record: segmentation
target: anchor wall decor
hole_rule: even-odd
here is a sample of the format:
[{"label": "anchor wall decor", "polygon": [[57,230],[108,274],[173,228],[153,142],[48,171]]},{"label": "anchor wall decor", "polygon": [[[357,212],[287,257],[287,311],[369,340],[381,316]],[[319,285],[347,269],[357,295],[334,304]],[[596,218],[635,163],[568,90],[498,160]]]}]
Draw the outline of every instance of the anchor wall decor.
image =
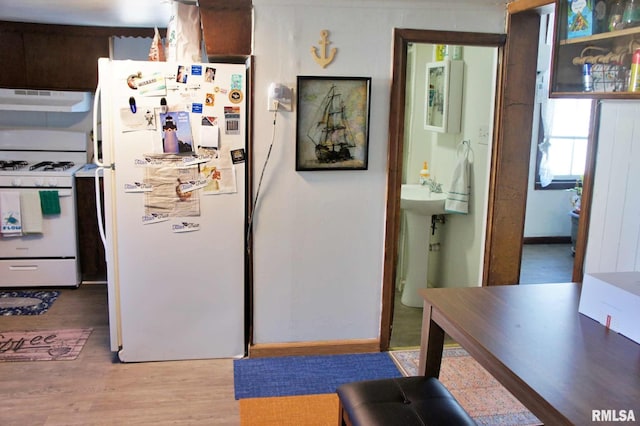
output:
[{"label": "anchor wall decor", "polygon": [[328,39],[329,31],[325,29],[326,30],[321,30],[320,34],[321,38],[318,43],[320,44],[321,56],[318,55],[318,48],[314,46],[311,47],[311,52],[314,59],[322,68],[324,68],[333,61],[333,60],[337,51],[336,47],[330,50],[329,56],[327,56],[327,46],[332,43]]}]

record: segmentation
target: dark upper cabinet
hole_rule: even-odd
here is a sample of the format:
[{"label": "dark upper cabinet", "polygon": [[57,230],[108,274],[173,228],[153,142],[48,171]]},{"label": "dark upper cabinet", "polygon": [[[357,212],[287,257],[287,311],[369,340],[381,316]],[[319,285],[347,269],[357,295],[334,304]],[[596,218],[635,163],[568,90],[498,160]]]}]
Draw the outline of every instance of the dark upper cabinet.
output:
[{"label": "dark upper cabinet", "polygon": [[[129,36],[154,37],[154,28],[90,27],[86,26],[52,25],[0,21],[0,61],[3,67],[0,77],[0,88],[18,88],[64,90],[93,91],[97,84],[97,59],[101,57],[109,57],[109,45],[111,36]],[[200,0],[199,5],[204,42],[208,57],[217,60],[251,55],[252,19],[252,0]],[[165,34],[167,29],[161,29],[160,33]]]},{"label": "dark upper cabinet", "polygon": [[640,47],[640,42],[633,40],[640,40],[640,21],[626,25],[626,27],[610,30],[609,23],[612,17],[612,9],[617,1],[597,0],[556,0],[556,17],[550,93],[550,97],[574,97],[623,99],[632,98],[640,98],[640,91],[629,91],[629,84],[633,52]]},{"label": "dark upper cabinet", "polygon": [[223,60],[235,57],[245,57],[251,55],[252,21],[252,0],[198,0],[204,43],[208,57],[212,62],[216,60]]},{"label": "dark upper cabinet", "polygon": [[116,35],[153,37],[153,29],[135,28],[92,27],[34,24],[0,21],[0,62],[4,65],[0,77],[0,88],[17,88],[88,91],[95,90],[97,83],[97,59],[101,57],[109,57],[109,38]]}]

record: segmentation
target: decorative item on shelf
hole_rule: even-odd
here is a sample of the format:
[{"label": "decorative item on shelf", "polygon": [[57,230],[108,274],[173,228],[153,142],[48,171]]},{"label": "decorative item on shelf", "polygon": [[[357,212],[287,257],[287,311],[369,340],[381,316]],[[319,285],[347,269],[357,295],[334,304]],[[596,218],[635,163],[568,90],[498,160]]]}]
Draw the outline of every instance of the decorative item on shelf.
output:
[{"label": "decorative item on shelf", "polygon": [[[586,64],[591,64],[591,69],[592,91],[597,92],[619,92],[627,90],[627,68],[624,64],[629,64],[629,48],[625,47],[619,47],[613,52],[607,49],[595,46],[587,46],[582,51],[580,57],[573,57],[572,64],[582,67],[584,79],[584,68]],[[599,54],[589,54],[587,53],[602,52]]]},{"label": "decorative item on shelf", "polygon": [[568,20],[567,33],[567,39],[586,36],[594,34],[594,15],[593,11],[594,9],[593,0],[576,0],[568,2],[568,11],[567,16]]},{"label": "decorative item on shelf", "polygon": [[594,33],[602,33],[608,31],[608,23],[607,19],[608,15],[608,4],[607,0],[596,0],[593,13],[594,17]]},{"label": "decorative item on shelf", "polygon": [[329,53],[329,56],[327,56],[327,46],[332,43],[328,39],[329,31],[325,29],[320,32],[321,39],[319,40],[321,55],[318,54],[318,48],[314,46],[311,47],[311,53],[315,61],[323,68],[330,64],[334,59],[337,50],[336,48],[332,48]]},{"label": "decorative item on shelf", "polygon": [[609,20],[608,27],[609,31],[614,31],[623,29],[623,25],[622,20],[625,7],[624,0],[615,0],[615,2],[611,8],[609,14]]}]

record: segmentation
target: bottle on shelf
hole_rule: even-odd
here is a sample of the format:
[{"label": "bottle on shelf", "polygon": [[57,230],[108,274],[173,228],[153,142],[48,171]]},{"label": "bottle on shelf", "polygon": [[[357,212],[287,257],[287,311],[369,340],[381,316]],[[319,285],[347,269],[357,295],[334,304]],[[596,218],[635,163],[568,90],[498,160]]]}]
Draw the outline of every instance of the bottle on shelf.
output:
[{"label": "bottle on shelf", "polygon": [[625,4],[624,0],[615,0],[615,3],[611,6],[609,16],[609,23],[608,27],[609,31],[614,31],[618,30],[623,29],[623,25],[622,21],[625,8]]},{"label": "bottle on shelf", "polygon": [[593,90],[592,64],[590,63],[585,63],[583,66],[582,75],[583,73],[583,91],[588,92],[592,92]]},{"label": "bottle on shelf", "polygon": [[608,4],[606,0],[597,0],[594,9],[593,13],[594,17],[594,33],[602,33],[608,31],[608,23],[607,19],[608,15]]},{"label": "bottle on shelf", "polygon": [[624,28],[631,28],[640,25],[640,0],[627,0],[623,14],[622,23]]},{"label": "bottle on shelf", "polygon": [[640,92],[640,48],[634,51],[632,58],[629,79],[628,91],[633,92]]}]

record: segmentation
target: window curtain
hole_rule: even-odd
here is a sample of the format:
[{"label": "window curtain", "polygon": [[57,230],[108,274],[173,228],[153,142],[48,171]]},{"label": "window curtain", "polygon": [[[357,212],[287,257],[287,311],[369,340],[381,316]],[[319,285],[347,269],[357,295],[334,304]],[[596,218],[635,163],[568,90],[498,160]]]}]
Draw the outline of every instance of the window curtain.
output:
[{"label": "window curtain", "polygon": [[549,151],[551,144],[549,140],[551,131],[554,112],[554,104],[548,95],[548,85],[544,82],[548,81],[546,77],[549,74],[545,72],[542,76],[542,92],[540,102],[540,110],[541,134],[538,138],[539,141],[538,146],[541,156],[538,173],[540,177],[540,183],[542,187],[548,186],[553,180],[554,176],[550,166]]}]

